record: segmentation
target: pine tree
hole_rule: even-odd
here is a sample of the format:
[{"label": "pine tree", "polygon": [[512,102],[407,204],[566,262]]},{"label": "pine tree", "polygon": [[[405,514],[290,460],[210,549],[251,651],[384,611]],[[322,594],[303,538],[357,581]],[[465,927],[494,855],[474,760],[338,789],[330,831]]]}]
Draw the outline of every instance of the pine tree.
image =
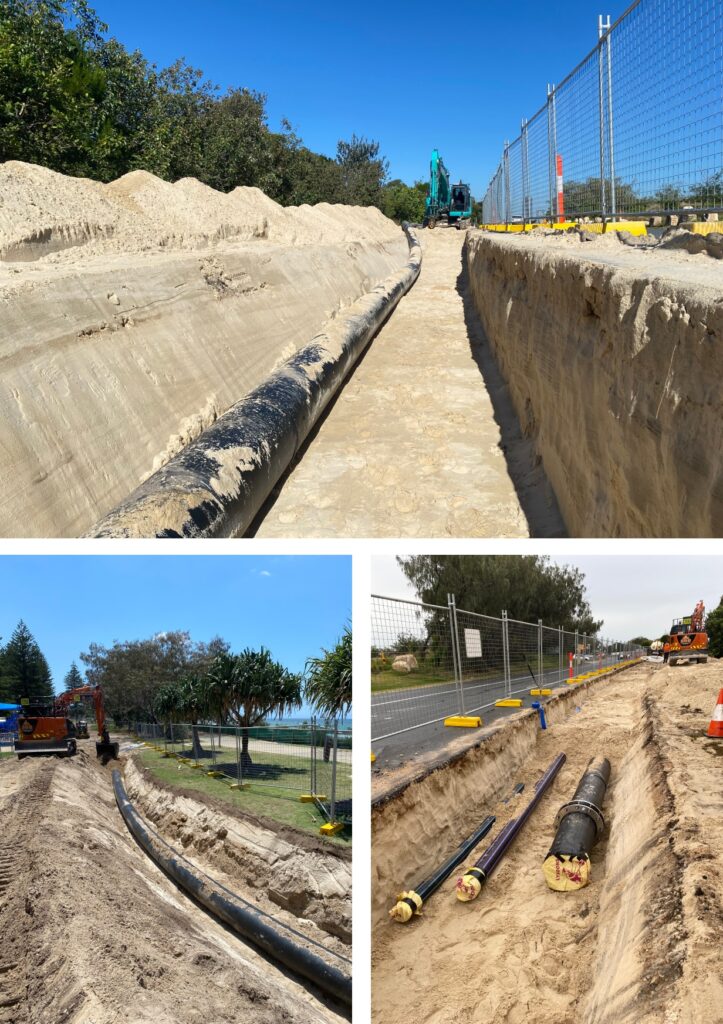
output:
[{"label": "pine tree", "polygon": [[3,687],[8,699],[19,703],[22,698],[49,698],[53,696],[52,678],[48,664],[35,639],[25,623],[21,619],[2,653],[2,671]]},{"label": "pine tree", "polygon": [[64,690],[76,689],[85,685],[85,681],[74,660],[64,678],[63,683]]}]

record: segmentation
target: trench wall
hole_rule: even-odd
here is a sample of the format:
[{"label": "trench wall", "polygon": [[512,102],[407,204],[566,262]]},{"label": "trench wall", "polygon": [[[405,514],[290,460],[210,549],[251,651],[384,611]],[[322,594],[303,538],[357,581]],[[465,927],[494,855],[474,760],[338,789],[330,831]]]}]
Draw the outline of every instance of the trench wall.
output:
[{"label": "trench wall", "polygon": [[[509,793],[516,780],[515,773],[526,761],[536,746],[540,735],[539,719],[536,711],[529,709],[492,726],[476,744],[447,762],[439,762],[427,773],[422,772],[401,790],[390,785],[387,795],[379,795],[372,807],[372,930],[388,925],[388,912],[401,889],[426,877],[470,834],[470,821],[479,822],[488,812],[490,806]],[[608,675],[561,691],[545,703],[545,713],[551,725],[563,721],[575,706],[581,691],[608,684],[612,677]]]},{"label": "trench wall", "polygon": [[0,498],[0,536],[79,536],[292,355],[307,344],[326,323],[408,260],[405,235],[392,225],[385,241],[285,247],[259,242],[196,254],[176,253],[104,258],[81,265],[32,267],[15,280],[0,264],[0,477],[11,482]]},{"label": "trench wall", "polygon": [[632,251],[612,238],[606,243],[584,243],[606,247],[583,257],[578,239],[549,240],[468,232],[464,250],[474,308],[467,315],[479,316],[505,378],[524,433],[533,439],[571,536],[720,536],[723,529],[723,401],[719,384],[723,370],[723,299],[719,264],[708,257]]}]

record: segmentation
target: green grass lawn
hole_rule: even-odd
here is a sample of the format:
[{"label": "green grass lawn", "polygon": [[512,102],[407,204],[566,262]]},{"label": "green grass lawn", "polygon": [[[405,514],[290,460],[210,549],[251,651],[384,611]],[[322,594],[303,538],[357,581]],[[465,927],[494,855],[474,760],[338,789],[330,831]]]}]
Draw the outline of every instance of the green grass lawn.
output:
[{"label": "green grass lawn", "polygon": [[[243,790],[231,790],[227,780],[209,777],[202,771],[181,764],[174,758],[167,758],[148,747],[139,751],[142,762],[159,780],[172,789],[181,788],[198,793],[199,797],[210,796],[240,810],[256,816],[267,817],[281,824],[288,825],[319,836],[319,827],[327,820],[313,803],[301,803],[298,798],[300,792],[309,792],[302,787],[297,792],[273,787],[265,783],[251,783],[250,788]],[[338,790],[344,795],[351,792],[351,765],[337,765]],[[318,790],[331,779],[331,765],[322,762],[318,767]],[[326,840],[346,846],[351,845],[351,829]],[[279,761],[267,755],[252,753],[254,765],[273,764]],[[203,765],[209,770],[214,769],[211,759]]]},{"label": "green grass lawn", "polygon": [[371,688],[373,693],[391,691],[414,687],[447,683],[455,683],[449,673],[420,672],[398,673],[391,670],[373,674]]}]

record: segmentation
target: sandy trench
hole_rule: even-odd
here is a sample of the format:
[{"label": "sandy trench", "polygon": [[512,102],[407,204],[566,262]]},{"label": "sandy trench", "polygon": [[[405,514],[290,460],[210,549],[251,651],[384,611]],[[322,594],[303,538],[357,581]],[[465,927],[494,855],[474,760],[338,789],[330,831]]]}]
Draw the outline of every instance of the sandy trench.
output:
[{"label": "sandy trench", "polygon": [[[704,737],[723,677],[723,664],[711,661],[705,666],[656,667],[644,663],[578,693],[549,729],[530,742],[520,719],[505,723],[509,742],[482,749],[410,786],[397,797],[375,807],[373,814],[373,955],[372,996],[374,1021],[469,1022],[484,1020],[542,1024],[713,1024],[721,1019],[720,951],[723,940],[723,797],[720,745]],[[568,760],[514,846],[475,903],[462,905],[453,898],[457,871],[427,903],[423,915],[404,927],[385,918],[398,893],[440,863],[488,812],[497,815],[496,826],[479,851],[529,797],[532,785],[560,750]],[[540,867],[552,839],[555,813],[571,794],[590,756],[603,752],[613,764],[605,807],[607,830],[593,853],[593,883],[577,893],[555,894],[546,888]],[[517,781],[526,783],[523,794],[506,804]]]},{"label": "sandy trench", "polygon": [[564,531],[556,501],[527,442],[519,432],[506,390],[473,312],[462,261],[463,231],[416,230],[424,252],[420,277],[381,329],[318,430],[272,498],[256,530],[256,536],[435,536],[512,537],[561,535]]},{"label": "sandy trench", "polygon": [[[44,758],[0,761],[0,812],[3,822],[0,849],[0,1017],[2,1024],[138,1024],[222,1024],[228,1022],[326,1024],[346,1018],[317,991],[281,969],[214,921],[185,897],[137,847],[115,805],[109,768],[103,769],[84,747],[77,758],[67,760]],[[326,858],[314,838],[302,838],[302,848],[294,851],[289,829],[276,836],[268,824],[230,818],[191,799],[176,800],[158,792],[131,767],[126,766],[139,810],[156,818],[154,827],[198,866],[255,904],[292,924],[311,939],[350,956],[350,945],[331,930],[345,933],[344,882],[351,866],[338,857]],[[262,859],[274,855],[278,862],[277,876],[293,872],[294,859],[307,865],[307,880],[317,892],[302,902],[303,884],[285,908],[273,899],[272,868],[261,871]],[[247,865],[241,835],[258,846],[255,864]],[[321,907],[327,890],[337,900],[326,921]],[[184,843],[171,823],[181,821],[193,840]]]},{"label": "sandy trench", "polygon": [[190,178],[171,184],[140,170],[108,184],[67,177],[37,166],[11,161],[0,165],[0,475],[9,482],[0,500],[0,536],[80,536],[259,383],[345,309],[406,263],[409,248],[401,229],[375,209],[329,205],[282,208],[255,188],[238,188],[226,196]]}]

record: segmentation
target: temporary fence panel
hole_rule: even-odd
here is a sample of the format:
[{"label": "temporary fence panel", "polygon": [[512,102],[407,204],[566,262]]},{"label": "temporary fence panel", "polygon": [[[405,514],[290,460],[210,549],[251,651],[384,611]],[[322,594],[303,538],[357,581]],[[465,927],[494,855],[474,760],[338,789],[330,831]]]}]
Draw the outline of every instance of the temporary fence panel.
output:
[{"label": "temporary fence panel", "polygon": [[[546,102],[530,120],[523,120],[519,138],[505,143],[500,162],[482,201],[483,224],[496,224],[582,217],[614,218],[691,211],[702,213],[723,210],[723,118],[721,110],[721,81],[723,77],[723,5],[717,0],[637,0],[613,25],[601,16],[597,25],[598,45],[556,86],[548,86]],[[676,41],[669,59],[656,59],[656,53],[671,40]],[[559,200],[558,175],[563,181]]]},{"label": "temporary fence panel", "polygon": [[445,606],[372,595],[371,705],[372,735],[377,739],[441,721],[447,716],[461,713],[462,709],[455,644],[452,629],[453,608],[451,601]]},{"label": "temporary fence panel", "polygon": [[339,728],[338,723],[321,724],[313,720],[306,726],[262,726],[246,728],[208,724],[172,723],[166,724],[136,723],[133,730],[140,738],[162,746],[167,754],[186,758],[202,770],[218,772],[221,777],[240,786],[262,787],[291,793],[318,796],[327,813],[332,806],[351,818],[352,780],[352,730]]},{"label": "temporary fence panel", "polygon": [[634,655],[627,644],[614,645],[599,638],[546,625],[541,620],[531,623],[510,619],[504,611],[499,618],[457,608],[454,595],[448,595],[447,606],[372,595],[371,708],[372,740],[379,741],[415,730],[437,725],[450,715],[474,715],[494,706],[500,699],[521,697],[533,689],[551,688],[619,660],[618,648]]}]

